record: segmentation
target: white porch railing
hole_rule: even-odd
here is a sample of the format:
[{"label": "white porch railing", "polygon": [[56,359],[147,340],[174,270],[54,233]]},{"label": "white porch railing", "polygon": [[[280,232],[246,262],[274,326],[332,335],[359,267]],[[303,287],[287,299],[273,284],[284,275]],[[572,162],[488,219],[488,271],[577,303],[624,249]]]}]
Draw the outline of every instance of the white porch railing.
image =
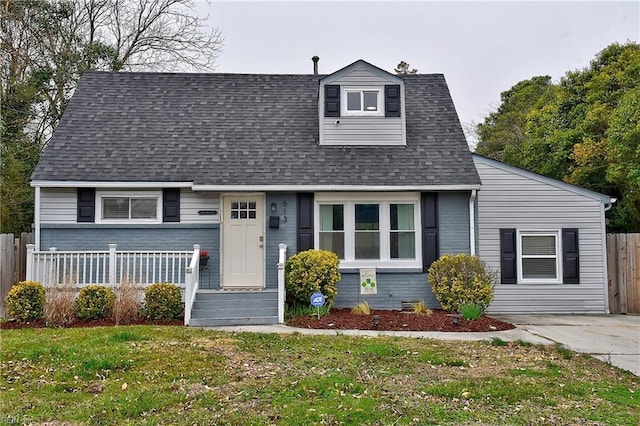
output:
[{"label": "white porch railing", "polygon": [[286,289],[285,288],[285,266],[287,250],[287,245],[280,243],[279,246],[278,271],[278,322],[282,325],[284,322]]},{"label": "white porch railing", "polygon": [[57,251],[54,247],[47,251],[36,251],[34,244],[27,244],[27,268],[26,279],[41,282],[45,287],[67,283],[80,287],[91,284],[105,285],[115,287],[127,280],[139,286],[145,286],[152,283],[163,282],[169,282],[184,287],[186,278],[185,272],[192,256],[193,251],[117,251],[117,244],[109,244],[109,251]]},{"label": "white porch railing", "polygon": [[188,326],[191,318],[191,312],[195,298],[199,285],[199,279],[200,245],[194,245],[193,255],[189,264],[186,270],[186,279],[184,299],[185,303],[185,307],[184,324]]}]

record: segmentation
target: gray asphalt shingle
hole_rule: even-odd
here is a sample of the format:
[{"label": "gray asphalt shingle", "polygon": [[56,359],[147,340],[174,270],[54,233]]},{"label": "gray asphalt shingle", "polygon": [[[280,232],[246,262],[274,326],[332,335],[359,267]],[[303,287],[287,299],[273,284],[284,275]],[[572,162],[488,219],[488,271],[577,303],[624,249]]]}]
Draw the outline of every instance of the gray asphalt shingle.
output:
[{"label": "gray asphalt shingle", "polygon": [[405,76],[406,146],[320,146],[318,142],[318,75],[180,74],[154,73],[112,73],[90,72],[84,75],[33,175],[33,180],[190,182],[214,185],[379,185],[392,186],[417,185],[480,185],[479,180],[445,81],[441,74]]}]

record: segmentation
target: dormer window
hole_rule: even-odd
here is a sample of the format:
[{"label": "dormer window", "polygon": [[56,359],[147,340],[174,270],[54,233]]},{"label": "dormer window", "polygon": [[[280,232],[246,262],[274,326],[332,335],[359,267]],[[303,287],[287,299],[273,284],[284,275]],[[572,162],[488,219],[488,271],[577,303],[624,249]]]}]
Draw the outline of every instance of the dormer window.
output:
[{"label": "dormer window", "polygon": [[383,113],[381,103],[381,89],[359,88],[351,88],[347,87],[343,89],[346,100],[343,111],[343,115],[382,115]]}]

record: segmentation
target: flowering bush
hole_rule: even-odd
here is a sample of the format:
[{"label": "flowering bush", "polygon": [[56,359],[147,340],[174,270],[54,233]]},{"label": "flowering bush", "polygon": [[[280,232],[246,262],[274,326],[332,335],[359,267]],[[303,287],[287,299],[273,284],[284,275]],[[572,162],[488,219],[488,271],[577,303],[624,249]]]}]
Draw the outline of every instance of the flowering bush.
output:
[{"label": "flowering bush", "polygon": [[461,305],[468,304],[477,304],[484,310],[493,299],[494,283],[496,277],[478,257],[464,254],[443,255],[430,266],[428,276],[428,281],[436,298],[440,303],[443,309],[451,311],[458,311]]},{"label": "flowering bush", "polygon": [[80,290],[76,303],[76,311],[79,318],[90,320],[101,319],[109,317],[112,313],[116,297],[114,291],[110,288],[98,285],[89,285]]},{"label": "flowering bush", "polygon": [[332,252],[323,250],[307,250],[290,257],[286,262],[285,266],[287,298],[289,303],[296,307],[297,304],[306,305],[310,305],[310,296],[317,291],[321,292],[325,297],[327,305],[331,305],[337,296],[337,283],[341,277],[340,273],[338,272],[339,260],[336,254]]},{"label": "flowering bush", "polygon": [[43,317],[44,307],[46,300],[46,293],[45,289],[41,283],[33,281],[23,281],[14,285],[7,294],[6,299],[7,312],[8,316],[19,321],[32,321]]}]

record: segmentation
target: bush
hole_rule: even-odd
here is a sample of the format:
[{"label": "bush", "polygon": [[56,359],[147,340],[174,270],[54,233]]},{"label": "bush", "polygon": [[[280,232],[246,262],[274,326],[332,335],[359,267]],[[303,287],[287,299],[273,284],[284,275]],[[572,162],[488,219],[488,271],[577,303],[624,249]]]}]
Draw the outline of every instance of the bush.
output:
[{"label": "bush", "polygon": [[355,307],[353,307],[351,311],[353,314],[360,315],[370,315],[371,311],[370,307],[367,301],[366,301],[358,303]]},{"label": "bush", "polygon": [[326,304],[330,306],[332,305],[337,295],[337,283],[342,275],[338,272],[339,260],[336,254],[332,252],[323,250],[307,250],[290,257],[286,262],[285,268],[286,280],[286,287],[288,303],[295,307],[297,304],[306,305],[310,304],[310,297],[314,292],[319,291],[325,296]]},{"label": "bush", "polygon": [[129,324],[135,322],[138,318],[141,310],[140,299],[140,293],[135,282],[124,278],[116,292],[116,297],[112,315],[114,321],[117,325],[122,324]]},{"label": "bush", "polygon": [[154,283],[145,288],[145,305],[143,310],[143,314],[146,318],[154,320],[172,320],[184,317],[184,306],[182,302],[180,289],[177,285],[170,283]]},{"label": "bush", "polygon": [[98,285],[89,285],[80,290],[76,303],[76,311],[79,318],[87,320],[94,320],[107,318],[111,315],[115,301],[116,296],[113,290],[107,287]]},{"label": "bush", "polygon": [[46,301],[46,292],[44,287],[41,283],[32,281],[23,281],[13,285],[6,297],[7,314],[11,318],[24,322],[36,320],[42,318]]},{"label": "bush", "polygon": [[73,322],[76,318],[76,306],[75,302],[76,296],[75,287],[72,279],[67,278],[62,284],[56,284],[46,289],[47,293],[46,302],[44,308],[44,318],[48,326],[66,326]]},{"label": "bush", "polygon": [[444,255],[434,262],[429,269],[428,281],[436,298],[440,303],[443,309],[450,311],[458,311],[462,304],[476,304],[485,309],[493,299],[495,276],[478,257],[464,254]]},{"label": "bush", "polygon": [[431,309],[430,309],[425,305],[424,301],[420,301],[420,302],[415,303],[413,309],[413,313],[419,315],[425,315],[429,316],[433,313]]}]

